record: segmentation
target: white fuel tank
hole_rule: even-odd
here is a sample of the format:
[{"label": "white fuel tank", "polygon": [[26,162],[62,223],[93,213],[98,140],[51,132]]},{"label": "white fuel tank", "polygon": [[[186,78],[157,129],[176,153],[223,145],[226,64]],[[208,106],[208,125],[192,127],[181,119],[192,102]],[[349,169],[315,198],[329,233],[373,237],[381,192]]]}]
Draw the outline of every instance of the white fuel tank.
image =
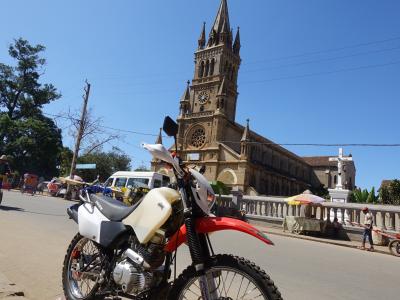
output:
[{"label": "white fuel tank", "polygon": [[133,228],[140,243],[145,244],[152,238],[154,234],[167,220],[171,214],[172,211],[171,204],[180,199],[180,195],[176,190],[165,187],[150,190],[141,203],[128,217],[123,220],[123,223],[132,227]]}]

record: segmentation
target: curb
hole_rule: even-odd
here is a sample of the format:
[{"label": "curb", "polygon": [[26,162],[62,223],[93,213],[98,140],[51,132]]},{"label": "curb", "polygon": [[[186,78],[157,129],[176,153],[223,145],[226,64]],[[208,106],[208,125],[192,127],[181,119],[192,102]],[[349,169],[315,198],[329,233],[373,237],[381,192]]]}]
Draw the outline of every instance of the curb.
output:
[{"label": "curb", "polygon": [[[268,231],[263,228],[261,231],[267,234],[280,236],[285,237],[298,239],[327,244],[344,247],[351,248],[359,250],[356,245],[345,244],[337,242],[326,240],[315,239],[302,236],[288,235],[288,234],[270,231]],[[392,255],[389,251],[385,251],[378,249],[374,248],[376,249],[371,253],[378,253],[392,256]]]}]

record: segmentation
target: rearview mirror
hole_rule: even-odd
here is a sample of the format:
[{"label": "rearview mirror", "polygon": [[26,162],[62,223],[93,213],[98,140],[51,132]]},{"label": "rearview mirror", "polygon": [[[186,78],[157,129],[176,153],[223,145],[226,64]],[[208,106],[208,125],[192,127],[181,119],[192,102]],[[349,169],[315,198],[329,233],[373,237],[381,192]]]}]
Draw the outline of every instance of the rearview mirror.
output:
[{"label": "rearview mirror", "polygon": [[171,136],[176,136],[178,132],[178,124],[172,119],[168,116],[164,118],[163,130],[168,136],[173,137]]}]

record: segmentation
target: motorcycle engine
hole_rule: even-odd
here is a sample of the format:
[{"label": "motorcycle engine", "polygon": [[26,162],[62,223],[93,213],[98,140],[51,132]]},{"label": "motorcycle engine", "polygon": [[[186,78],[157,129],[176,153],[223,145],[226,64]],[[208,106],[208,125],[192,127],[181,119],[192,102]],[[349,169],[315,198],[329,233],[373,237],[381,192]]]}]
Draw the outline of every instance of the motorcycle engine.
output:
[{"label": "motorcycle engine", "polygon": [[146,245],[141,245],[134,236],[130,242],[131,248],[127,250],[122,254],[121,259],[114,268],[113,273],[113,278],[115,283],[121,286],[123,292],[130,294],[136,295],[149,289],[161,279],[163,270],[162,265],[165,259],[165,253],[163,249],[165,242],[165,233],[160,229]]},{"label": "motorcycle engine", "polygon": [[116,283],[121,286],[123,292],[130,294],[136,295],[150,287],[152,282],[153,277],[152,273],[141,270],[134,266],[134,263],[129,260],[130,259],[126,259],[116,264],[113,273],[113,278]]}]

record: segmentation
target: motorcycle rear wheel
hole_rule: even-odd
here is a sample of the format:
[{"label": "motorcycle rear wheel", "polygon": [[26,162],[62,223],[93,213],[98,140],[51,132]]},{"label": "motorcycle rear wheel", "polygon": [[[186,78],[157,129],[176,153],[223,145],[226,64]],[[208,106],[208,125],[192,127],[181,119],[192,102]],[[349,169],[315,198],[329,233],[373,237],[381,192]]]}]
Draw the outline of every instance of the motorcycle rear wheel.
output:
[{"label": "motorcycle rear wheel", "polygon": [[[217,300],[244,299],[249,299],[282,300],[281,294],[269,276],[261,269],[253,263],[246,259],[230,255],[217,255],[211,258],[206,265],[206,274],[213,276],[216,286]],[[189,266],[175,281],[168,295],[168,300],[195,299],[203,299],[201,295],[199,279],[193,266]]]},{"label": "motorcycle rear wheel", "polygon": [[[104,296],[95,295],[99,288],[98,280],[100,275],[100,271],[98,267],[90,266],[99,263],[100,255],[100,249],[94,242],[82,236],[78,233],[74,237],[69,246],[64,259],[62,275],[62,282],[64,293],[66,300],[82,300],[103,299]],[[89,266],[89,269],[93,268],[93,271],[89,272],[79,272],[79,268]]]}]

